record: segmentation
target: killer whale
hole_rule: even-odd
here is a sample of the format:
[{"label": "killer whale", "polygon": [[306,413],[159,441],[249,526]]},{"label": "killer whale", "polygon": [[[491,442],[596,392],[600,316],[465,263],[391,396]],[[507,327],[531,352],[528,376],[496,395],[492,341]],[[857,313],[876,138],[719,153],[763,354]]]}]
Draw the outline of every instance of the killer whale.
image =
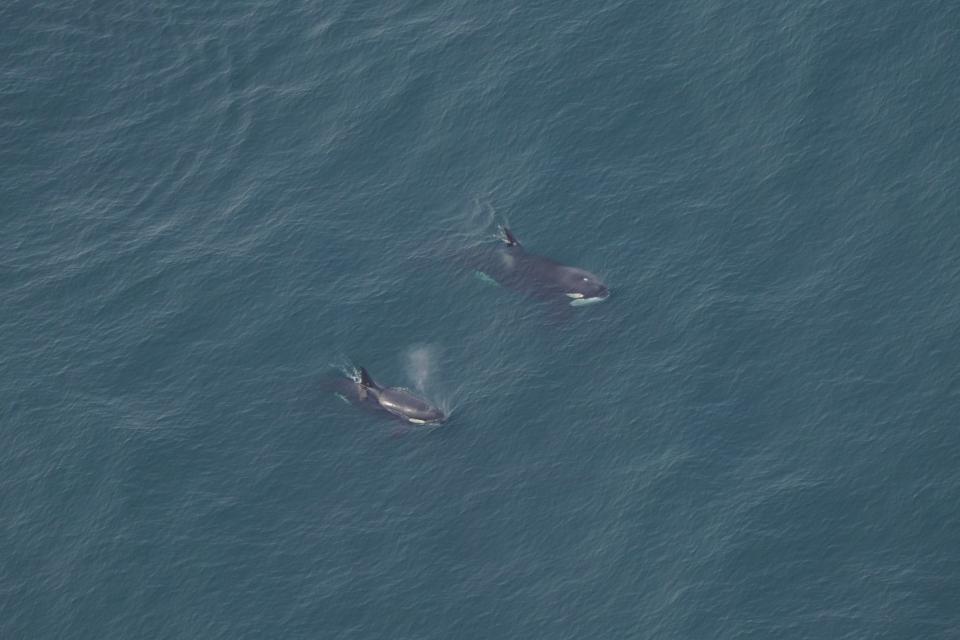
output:
[{"label": "killer whale", "polygon": [[603,301],[609,297],[609,289],[597,275],[583,269],[562,264],[548,258],[526,251],[509,228],[499,225],[501,243],[491,250],[485,251],[474,264],[474,268],[482,276],[506,287],[536,298],[551,300],[562,300],[573,306],[581,306]]},{"label": "killer whale", "polygon": [[359,367],[357,379],[342,377],[337,379],[333,385],[333,391],[346,400],[354,404],[385,413],[410,423],[420,425],[442,423],[446,417],[442,411],[428,402],[406,389],[398,387],[385,387],[376,383],[364,367]]}]

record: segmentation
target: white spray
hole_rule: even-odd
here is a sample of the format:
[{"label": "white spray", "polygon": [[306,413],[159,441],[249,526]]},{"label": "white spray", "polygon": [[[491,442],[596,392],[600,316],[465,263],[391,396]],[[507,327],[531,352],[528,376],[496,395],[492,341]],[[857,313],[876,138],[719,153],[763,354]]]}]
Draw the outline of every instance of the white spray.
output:
[{"label": "white spray", "polygon": [[449,385],[437,380],[436,375],[438,368],[438,362],[441,358],[441,350],[437,345],[429,344],[418,344],[410,347],[404,351],[404,367],[407,378],[414,384],[416,390],[443,411],[449,419],[455,408],[455,394],[451,395]]},{"label": "white spray", "polygon": [[421,392],[426,392],[431,380],[435,368],[436,356],[436,348],[430,345],[416,345],[407,349],[405,367],[408,378],[413,382],[417,390]]}]

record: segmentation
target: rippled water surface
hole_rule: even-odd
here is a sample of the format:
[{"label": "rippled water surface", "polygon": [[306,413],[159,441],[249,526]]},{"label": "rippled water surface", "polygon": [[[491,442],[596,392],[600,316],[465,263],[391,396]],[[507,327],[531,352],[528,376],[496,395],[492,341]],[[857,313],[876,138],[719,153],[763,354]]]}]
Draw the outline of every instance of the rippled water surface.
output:
[{"label": "rippled water surface", "polygon": [[[960,352],[960,116],[960,7],[951,1],[689,2],[186,2],[152,3],[6,2],[0,14],[0,638],[46,638],[955,638],[960,636]],[[461,252],[493,245],[496,221],[507,222],[529,250],[598,273],[613,290],[608,302],[575,309],[544,304],[474,277]],[[362,364],[382,383],[415,388],[452,414],[443,427],[419,431],[337,400],[323,381]]]}]

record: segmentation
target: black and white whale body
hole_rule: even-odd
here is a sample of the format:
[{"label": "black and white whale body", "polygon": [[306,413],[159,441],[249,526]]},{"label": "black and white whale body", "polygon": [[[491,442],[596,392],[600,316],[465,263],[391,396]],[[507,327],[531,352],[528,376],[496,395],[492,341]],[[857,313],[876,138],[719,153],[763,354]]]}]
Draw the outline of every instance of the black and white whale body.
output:
[{"label": "black and white whale body", "polygon": [[443,421],[446,417],[442,411],[408,390],[397,387],[384,387],[374,382],[367,371],[362,366],[359,370],[359,379],[345,378],[338,378],[333,385],[334,392],[350,402],[368,408],[385,412],[395,417],[414,424],[437,424]]},{"label": "black and white whale body", "polygon": [[561,264],[548,258],[527,252],[508,228],[501,225],[500,229],[502,242],[474,266],[480,274],[506,287],[536,298],[552,300],[563,300],[573,306],[582,306],[606,300],[610,291],[597,275],[582,269]]}]

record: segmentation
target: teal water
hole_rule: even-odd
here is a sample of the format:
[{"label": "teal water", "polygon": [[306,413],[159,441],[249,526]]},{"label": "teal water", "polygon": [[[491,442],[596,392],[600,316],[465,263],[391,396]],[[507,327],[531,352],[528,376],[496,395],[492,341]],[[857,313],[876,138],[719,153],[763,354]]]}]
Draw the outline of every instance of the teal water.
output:
[{"label": "teal water", "polygon": [[[960,6],[947,2],[491,2],[185,3],[5,3],[0,12],[0,638],[956,638],[960,633],[960,352],[960,115]],[[611,300],[558,317],[534,301],[479,281],[447,253],[491,240],[491,210],[533,251],[597,272],[612,287]],[[321,391],[324,376],[358,364],[386,383],[414,386],[453,413],[446,426],[412,433]]]}]

